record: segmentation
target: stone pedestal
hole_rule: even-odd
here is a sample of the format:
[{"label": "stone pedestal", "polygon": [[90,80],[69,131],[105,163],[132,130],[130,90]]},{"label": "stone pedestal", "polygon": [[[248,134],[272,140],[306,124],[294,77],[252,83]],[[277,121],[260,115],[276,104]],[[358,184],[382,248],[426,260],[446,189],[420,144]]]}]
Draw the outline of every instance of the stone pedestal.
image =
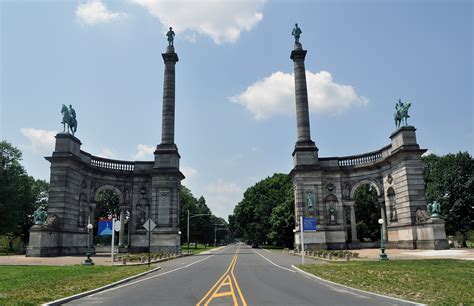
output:
[{"label": "stone pedestal", "polygon": [[27,257],[41,257],[60,256],[81,254],[85,254],[87,251],[87,242],[88,234],[79,232],[66,232],[56,229],[51,229],[47,227],[39,226],[33,226],[30,230],[29,244],[27,248]]}]

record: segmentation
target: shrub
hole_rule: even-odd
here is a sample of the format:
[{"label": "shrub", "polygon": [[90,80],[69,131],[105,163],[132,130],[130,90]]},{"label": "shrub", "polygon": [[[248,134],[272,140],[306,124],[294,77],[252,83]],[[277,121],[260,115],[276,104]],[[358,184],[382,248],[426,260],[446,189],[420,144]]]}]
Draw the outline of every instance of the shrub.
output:
[{"label": "shrub", "polygon": [[3,253],[8,254],[9,248],[10,250],[10,238],[8,236],[4,235],[0,235],[0,253]]}]

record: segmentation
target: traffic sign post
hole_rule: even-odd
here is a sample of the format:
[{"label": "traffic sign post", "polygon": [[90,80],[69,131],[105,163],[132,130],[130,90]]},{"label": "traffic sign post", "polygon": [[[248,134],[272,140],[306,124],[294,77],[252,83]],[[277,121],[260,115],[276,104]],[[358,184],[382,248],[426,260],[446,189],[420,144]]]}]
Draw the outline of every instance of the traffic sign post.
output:
[{"label": "traffic sign post", "polygon": [[150,245],[151,237],[151,233],[156,226],[156,224],[152,221],[154,220],[148,219],[143,226],[148,232],[148,266],[150,266],[150,251],[151,247]]},{"label": "traffic sign post", "polygon": [[305,264],[305,259],[304,238],[304,228],[303,217],[301,214],[300,219],[300,226],[301,246],[302,264]]}]

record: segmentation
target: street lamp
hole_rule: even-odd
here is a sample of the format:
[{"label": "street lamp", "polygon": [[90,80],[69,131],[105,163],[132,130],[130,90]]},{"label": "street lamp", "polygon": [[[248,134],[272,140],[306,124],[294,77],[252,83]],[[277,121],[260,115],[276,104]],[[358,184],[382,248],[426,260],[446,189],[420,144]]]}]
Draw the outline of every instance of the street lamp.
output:
[{"label": "street lamp", "polygon": [[90,242],[90,232],[93,228],[93,225],[89,223],[87,226],[88,233],[87,242],[87,251],[86,255],[87,257],[85,261],[84,260],[83,265],[90,266],[95,265],[92,259],[91,260]]},{"label": "street lamp", "polygon": [[384,221],[383,219],[379,219],[378,222],[380,224],[381,228],[381,246],[380,260],[382,261],[389,260],[387,256],[387,254],[385,254],[384,237],[383,227]]},{"label": "street lamp", "polygon": [[213,214],[198,214],[190,216],[190,211],[188,208],[187,213],[187,237],[188,253],[191,251],[189,250],[190,244],[190,219],[195,217],[204,216],[210,216]]},{"label": "street lamp", "polygon": [[[179,243],[178,248],[178,253],[181,254],[181,243]],[[178,235],[181,236],[182,233],[179,229],[178,231]],[[180,236],[180,240],[181,242],[181,238]]]}]

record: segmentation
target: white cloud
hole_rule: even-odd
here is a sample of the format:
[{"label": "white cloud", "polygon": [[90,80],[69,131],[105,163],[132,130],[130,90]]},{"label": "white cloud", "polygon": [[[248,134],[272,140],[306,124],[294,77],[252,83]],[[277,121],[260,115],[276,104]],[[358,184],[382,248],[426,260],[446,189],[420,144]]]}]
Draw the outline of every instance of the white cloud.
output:
[{"label": "white cloud", "polygon": [[[259,120],[268,118],[279,115],[291,115],[295,113],[295,104],[294,81],[293,74],[288,74],[281,72],[276,72],[269,76],[250,85],[243,93],[229,98],[231,101],[242,105],[253,114],[254,118]],[[317,73],[306,71],[307,87],[310,112],[324,114],[335,115],[346,111],[355,106],[364,106],[368,104],[368,99],[357,94],[351,85],[342,85],[334,82],[331,73],[324,71]]]},{"label": "white cloud", "polygon": [[243,191],[241,187],[234,183],[227,183],[221,179],[216,182],[211,183],[207,185],[204,189],[204,195],[206,199],[207,204],[210,208],[212,212],[216,215],[227,219],[228,215],[232,213],[235,206],[242,198]]},{"label": "white cloud", "polygon": [[[171,25],[176,34],[190,32],[194,32],[211,37],[216,44],[226,42],[233,43],[238,40],[242,31],[250,31],[263,17],[261,10],[265,1],[263,0],[237,0],[233,1],[219,0],[204,0],[200,1],[192,0],[133,0],[131,1],[146,8],[152,16],[158,18],[163,26],[163,31],[166,32]],[[192,41],[196,38],[194,36],[184,35],[185,39]]]},{"label": "white cloud", "polygon": [[123,12],[113,12],[109,11],[105,4],[98,0],[91,0],[86,3],[80,4],[76,7],[76,19],[79,24],[91,26],[102,23],[107,23],[123,19],[127,17],[127,14]]},{"label": "white cloud", "polygon": [[428,150],[420,156],[425,157],[435,154],[431,151],[431,150]]},{"label": "white cloud", "polygon": [[20,131],[30,142],[28,148],[29,148],[36,152],[43,153],[49,153],[53,152],[55,144],[55,135],[58,133],[55,131],[48,131],[39,129],[29,128],[21,128]]},{"label": "white cloud", "polygon": [[153,154],[156,148],[155,146],[151,146],[143,144],[138,144],[137,148],[137,152],[134,154],[132,158],[135,160],[143,160],[147,157],[149,157],[149,160],[153,160]]},{"label": "white cloud", "polygon": [[187,167],[183,166],[180,170],[185,175],[186,179],[189,179],[198,175],[199,172],[195,169],[191,167]]},{"label": "white cloud", "polygon": [[99,154],[97,154],[97,156],[105,158],[113,159],[117,159],[117,156],[115,152],[113,152],[113,150],[109,148],[103,148]]}]

